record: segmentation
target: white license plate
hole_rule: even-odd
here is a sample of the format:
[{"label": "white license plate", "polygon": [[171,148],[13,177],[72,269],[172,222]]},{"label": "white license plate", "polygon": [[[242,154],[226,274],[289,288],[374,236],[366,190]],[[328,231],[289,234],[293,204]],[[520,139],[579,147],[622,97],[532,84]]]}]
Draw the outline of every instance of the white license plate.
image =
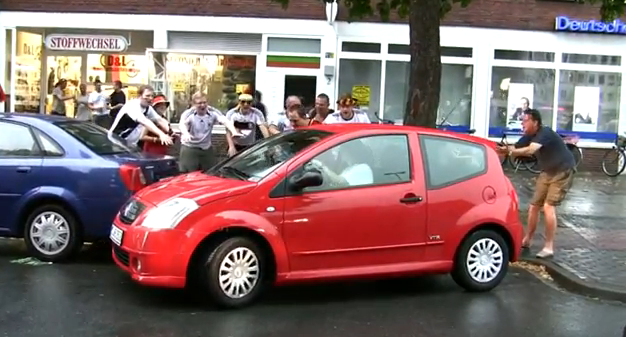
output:
[{"label": "white license plate", "polygon": [[114,225],[112,225],[110,234],[110,238],[112,242],[119,246],[121,245],[124,232],[119,228]]}]

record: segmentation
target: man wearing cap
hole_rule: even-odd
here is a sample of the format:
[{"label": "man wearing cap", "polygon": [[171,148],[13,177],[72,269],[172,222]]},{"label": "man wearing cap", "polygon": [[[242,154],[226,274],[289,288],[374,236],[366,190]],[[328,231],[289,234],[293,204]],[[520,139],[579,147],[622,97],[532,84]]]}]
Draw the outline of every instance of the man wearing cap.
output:
[{"label": "man wearing cap", "polygon": [[207,105],[207,98],[203,93],[197,92],[192,97],[193,106],[182,113],[179,125],[181,133],[181,145],[179,159],[179,167],[181,172],[186,173],[199,170],[206,170],[214,166],[217,162],[211,141],[213,126],[217,123],[224,124],[232,136],[239,137],[243,135],[234,128],[232,123],[220,112],[216,109]]},{"label": "man wearing cap", "polygon": [[340,111],[329,114],[324,121],[325,124],[356,123],[360,123],[371,124],[370,120],[366,112],[355,108],[357,102],[352,96],[348,94],[343,94],[337,102]]},{"label": "man wearing cap", "polygon": [[226,118],[233,123],[235,128],[244,135],[243,137],[233,138],[233,134],[229,131],[227,131],[227,139],[229,146],[228,152],[230,157],[239,152],[254,144],[256,140],[256,133],[257,125],[264,138],[270,137],[270,135],[266,121],[261,111],[252,107],[253,97],[248,94],[243,94],[239,96],[239,102],[237,106],[226,113]]},{"label": "man wearing cap", "polygon": [[298,107],[302,106],[300,98],[294,95],[286,97],[285,104],[285,110],[279,112],[273,116],[270,117],[269,122],[269,131],[271,135],[273,135],[289,130],[293,129],[290,121],[287,116],[287,111],[293,107]]},{"label": "man wearing cap", "polygon": [[106,96],[102,93],[101,82],[98,78],[94,81],[95,91],[90,94],[88,100],[88,107],[92,110],[93,114],[93,119],[96,124],[104,128],[110,128],[110,119],[108,113],[107,104],[107,100]]}]

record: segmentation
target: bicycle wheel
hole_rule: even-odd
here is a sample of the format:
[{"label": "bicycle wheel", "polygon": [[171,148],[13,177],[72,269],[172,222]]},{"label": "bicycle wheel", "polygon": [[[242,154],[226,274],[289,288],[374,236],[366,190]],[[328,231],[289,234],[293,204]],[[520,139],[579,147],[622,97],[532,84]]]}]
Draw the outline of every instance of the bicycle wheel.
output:
[{"label": "bicycle wheel", "polygon": [[574,157],[575,161],[575,168],[577,168],[580,164],[582,162],[583,156],[582,151],[577,145],[573,144],[567,144],[567,146],[570,151]]},{"label": "bicycle wheel", "polygon": [[515,170],[517,171],[518,170],[524,171],[528,169],[524,164],[524,160],[520,157],[515,157],[507,156],[508,161],[510,166]]},{"label": "bicycle wheel", "polygon": [[602,170],[606,175],[611,177],[615,177],[619,175],[623,172],[626,167],[626,155],[623,149],[615,147],[614,148],[607,150],[603,158],[602,163]]},{"label": "bicycle wheel", "polygon": [[[509,158],[508,154],[502,154],[498,153],[499,158],[500,156],[501,165],[503,166],[508,162],[508,158]],[[499,146],[504,146],[505,144],[501,142],[496,144]]]},{"label": "bicycle wheel", "polygon": [[523,160],[524,167],[529,171],[535,174],[539,174],[541,171],[539,164],[536,158],[537,157],[532,156],[534,157],[527,158]]}]

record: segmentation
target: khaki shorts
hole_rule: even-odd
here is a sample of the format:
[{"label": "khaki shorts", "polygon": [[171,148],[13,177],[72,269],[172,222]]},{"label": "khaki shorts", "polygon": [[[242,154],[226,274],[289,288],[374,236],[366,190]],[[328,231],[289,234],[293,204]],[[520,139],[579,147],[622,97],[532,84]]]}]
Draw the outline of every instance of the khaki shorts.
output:
[{"label": "khaki shorts", "polygon": [[573,181],[573,170],[564,171],[552,174],[544,172],[541,172],[537,178],[535,191],[530,203],[531,205],[540,206],[546,204],[554,206],[558,206],[565,197],[571,186]]}]

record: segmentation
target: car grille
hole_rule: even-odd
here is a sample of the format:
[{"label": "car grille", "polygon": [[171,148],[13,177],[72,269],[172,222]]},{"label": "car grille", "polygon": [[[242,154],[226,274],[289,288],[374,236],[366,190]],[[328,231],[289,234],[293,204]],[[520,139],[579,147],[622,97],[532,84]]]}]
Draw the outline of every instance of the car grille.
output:
[{"label": "car grille", "polygon": [[124,250],[117,246],[113,246],[113,251],[117,260],[125,266],[129,266],[129,256],[128,252],[124,251]]},{"label": "car grille", "polygon": [[132,224],[146,208],[146,206],[140,202],[134,199],[131,199],[122,207],[119,213],[119,219],[122,223],[127,224]]}]

